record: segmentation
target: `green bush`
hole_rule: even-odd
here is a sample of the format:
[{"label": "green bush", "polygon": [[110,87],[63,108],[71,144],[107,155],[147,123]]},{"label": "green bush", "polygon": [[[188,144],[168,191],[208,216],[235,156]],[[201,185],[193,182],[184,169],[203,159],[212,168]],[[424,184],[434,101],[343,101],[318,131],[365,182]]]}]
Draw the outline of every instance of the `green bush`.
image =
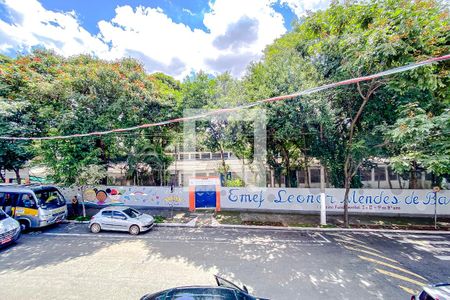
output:
[{"label": "green bush", "polygon": [[231,179],[226,181],[225,184],[226,187],[243,187],[245,186],[245,182],[242,179],[238,178],[234,178],[236,179]]}]

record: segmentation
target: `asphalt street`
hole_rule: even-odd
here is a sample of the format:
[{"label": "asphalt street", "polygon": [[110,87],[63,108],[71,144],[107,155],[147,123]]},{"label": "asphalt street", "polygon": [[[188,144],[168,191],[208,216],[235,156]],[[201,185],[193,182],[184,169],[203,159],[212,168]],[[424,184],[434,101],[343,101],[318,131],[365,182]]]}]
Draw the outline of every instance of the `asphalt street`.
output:
[{"label": "asphalt street", "polygon": [[214,285],[213,274],[218,274],[241,285],[245,284],[254,295],[274,299],[410,299],[410,293],[417,291],[425,284],[450,280],[450,235],[403,234],[332,232],[206,228],[177,228],[155,227],[152,231],[136,236],[131,236],[126,233],[102,232],[96,235],[88,232],[87,225],[66,224],[22,235],[18,243],[0,250],[0,299],[138,299],[145,294],[180,285]]}]

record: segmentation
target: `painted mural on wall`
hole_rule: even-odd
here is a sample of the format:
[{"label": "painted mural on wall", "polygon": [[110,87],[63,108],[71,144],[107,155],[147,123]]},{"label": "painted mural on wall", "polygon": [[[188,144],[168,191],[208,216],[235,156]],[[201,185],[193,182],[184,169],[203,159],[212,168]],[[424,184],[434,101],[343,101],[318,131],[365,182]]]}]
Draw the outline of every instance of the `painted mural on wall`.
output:
[{"label": "painted mural on wall", "polygon": [[181,189],[172,189],[169,187],[148,187],[126,186],[99,186],[86,188],[83,191],[79,188],[65,188],[61,190],[68,201],[75,195],[83,196],[85,203],[102,206],[111,205],[145,206],[156,207],[188,207],[188,195]]},{"label": "painted mural on wall", "polygon": [[[436,202],[434,192],[430,190],[372,189],[355,189],[350,191],[349,198],[349,211],[362,213],[405,214],[434,214],[435,203],[437,203],[437,214],[450,215],[450,190],[441,191],[436,194]],[[257,210],[279,210],[302,211],[320,211],[320,189],[276,188],[222,188],[221,197],[221,206],[223,209],[232,208],[234,209],[239,208]],[[326,205],[327,211],[335,212],[339,212],[343,211],[344,189],[326,189]]]}]

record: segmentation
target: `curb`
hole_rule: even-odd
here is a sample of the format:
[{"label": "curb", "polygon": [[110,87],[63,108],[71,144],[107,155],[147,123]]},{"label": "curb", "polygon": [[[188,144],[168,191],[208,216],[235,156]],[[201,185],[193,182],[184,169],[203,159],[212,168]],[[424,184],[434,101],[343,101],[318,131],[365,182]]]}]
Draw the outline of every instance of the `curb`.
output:
[{"label": "curb", "polygon": [[193,228],[197,227],[195,225],[191,225],[187,223],[156,223],[155,226],[158,227],[186,227]]},{"label": "curb", "polygon": [[[413,230],[385,229],[356,228],[331,228],[309,227],[290,227],[270,226],[248,225],[233,225],[229,224],[209,225],[195,226],[197,225],[187,223],[155,223],[155,227],[168,227],[191,228],[204,228],[227,229],[239,229],[262,230],[290,231],[308,231],[331,232],[365,232],[394,233],[417,234],[439,234],[450,235],[450,231],[428,230]],[[61,223],[84,224],[88,224],[90,221],[81,221],[67,220]]]},{"label": "curb", "polygon": [[60,223],[67,224],[71,223],[74,224],[87,224],[90,222],[88,221],[80,221],[70,220],[66,220]]}]

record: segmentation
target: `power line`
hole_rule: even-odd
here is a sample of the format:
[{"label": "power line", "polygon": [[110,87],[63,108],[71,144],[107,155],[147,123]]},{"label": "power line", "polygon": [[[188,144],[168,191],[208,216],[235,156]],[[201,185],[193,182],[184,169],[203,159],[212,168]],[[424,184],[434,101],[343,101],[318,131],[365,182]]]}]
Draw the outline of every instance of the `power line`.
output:
[{"label": "power line", "polygon": [[183,117],[152,123],[148,123],[126,128],[115,129],[103,131],[68,135],[36,137],[20,137],[0,136],[0,140],[46,140],[67,139],[94,136],[98,136],[133,131],[146,128],[162,126],[170,124],[177,123],[201,119],[206,117],[250,108],[261,105],[261,104],[287,100],[329,89],[336,87],[343,86],[366,81],[414,69],[422,66],[429,65],[436,62],[445,61],[450,59],[450,54],[447,55],[436,57],[420,62],[411,64],[404,66],[391,69],[371,75],[354,78],[304,90],[296,93],[258,100],[252,103],[234,107],[214,110],[189,117]]}]

